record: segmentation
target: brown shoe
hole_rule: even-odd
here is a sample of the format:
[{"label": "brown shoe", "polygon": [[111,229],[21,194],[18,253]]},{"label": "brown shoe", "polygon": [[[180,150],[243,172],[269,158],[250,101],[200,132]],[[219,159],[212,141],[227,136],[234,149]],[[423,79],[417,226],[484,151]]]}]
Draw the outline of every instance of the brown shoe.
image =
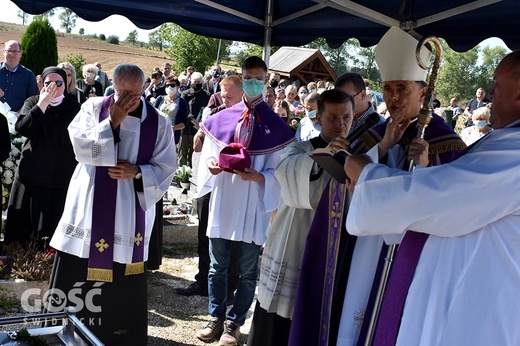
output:
[{"label": "brown shoe", "polygon": [[235,346],[238,344],[238,340],[240,336],[240,326],[234,322],[230,320],[226,320],[224,324],[224,331],[219,341],[219,345],[224,346]]},{"label": "brown shoe", "polygon": [[215,338],[222,333],[223,329],[223,323],[219,318],[215,317],[211,317],[210,321],[208,323],[205,328],[200,330],[196,332],[196,337],[199,339],[203,341],[207,341],[211,340]]}]

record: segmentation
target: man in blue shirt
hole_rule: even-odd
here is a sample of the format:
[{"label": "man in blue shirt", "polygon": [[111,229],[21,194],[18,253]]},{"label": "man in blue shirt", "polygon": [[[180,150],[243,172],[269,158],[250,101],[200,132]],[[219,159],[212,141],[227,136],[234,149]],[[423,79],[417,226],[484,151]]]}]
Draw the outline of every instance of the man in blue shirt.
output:
[{"label": "man in blue shirt", "polygon": [[13,111],[18,112],[22,107],[26,99],[31,96],[39,94],[35,76],[33,72],[27,68],[19,64],[22,53],[20,45],[17,41],[12,40],[5,43],[3,52],[5,61],[0,64],[0,101],[7,103]]}]

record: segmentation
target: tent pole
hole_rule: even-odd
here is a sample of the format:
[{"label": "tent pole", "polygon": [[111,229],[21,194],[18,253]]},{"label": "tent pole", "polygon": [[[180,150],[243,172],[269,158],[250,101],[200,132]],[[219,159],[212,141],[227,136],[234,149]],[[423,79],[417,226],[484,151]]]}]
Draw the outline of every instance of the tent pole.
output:
[{"label": "tent pole", "polygon": [[272,28],[273,10],[274,0],[268,0],[266,3],[266,15],[264,29],[264,38],[263,55],[263,59],[267,66],[269,71],[269,65],[271,46]]}]

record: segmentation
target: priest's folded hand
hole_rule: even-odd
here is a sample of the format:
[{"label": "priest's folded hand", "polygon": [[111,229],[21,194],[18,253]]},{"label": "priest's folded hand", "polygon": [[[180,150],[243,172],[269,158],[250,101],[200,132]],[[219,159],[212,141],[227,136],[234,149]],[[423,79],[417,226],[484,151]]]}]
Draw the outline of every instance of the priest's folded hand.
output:
[{"label": "priest's folded hand", "polygon": [[116,179],[133,179],[136,175],[138,172],[138,166],[137,166],[130,162],[126,160],[118,160],[118,161],[117,165],[108,169],[108,173],[111,178]]}]

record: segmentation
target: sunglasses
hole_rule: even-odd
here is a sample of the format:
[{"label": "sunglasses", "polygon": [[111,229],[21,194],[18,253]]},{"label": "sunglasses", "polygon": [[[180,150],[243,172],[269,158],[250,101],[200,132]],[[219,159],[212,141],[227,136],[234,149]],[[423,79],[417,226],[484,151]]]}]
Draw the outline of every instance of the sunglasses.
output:
[{"label": "sunglasses", "polygon": [[[55,82],[53,83],[55,83],[57,87],[61,87],[64,83],[63,81],[57,81]],[[52,84],[53,82],[54,81],[48,81],[44,82],[45,87],[46,86],[49,86],[51,82]]]},{"label": "sunglasses", "polygon": [[177,85],[175,84],[166,84],[166,87],[177,87]]}]

